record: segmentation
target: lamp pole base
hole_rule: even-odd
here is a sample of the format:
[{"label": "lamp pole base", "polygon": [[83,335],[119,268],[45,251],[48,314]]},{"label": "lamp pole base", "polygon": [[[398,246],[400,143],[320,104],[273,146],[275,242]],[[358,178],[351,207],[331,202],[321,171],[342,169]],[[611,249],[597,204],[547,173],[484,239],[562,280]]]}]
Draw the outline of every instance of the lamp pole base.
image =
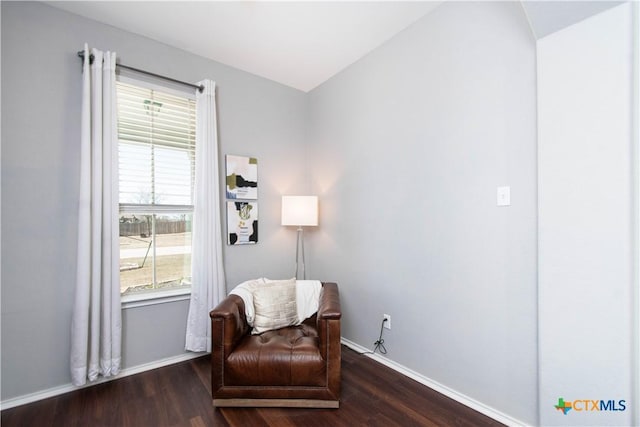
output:
[{"label": "lamp pole base", "polygon": [[302,263],[301,261],[302,267],[302,272],[303,280],[306,280],[305,260],[304,243],[304,232],[302,227],[298,227],[297,232],[296,258],[296,265],[295,276],[298,280],[299,263],[300,259],[300,255],[301,253]]}]

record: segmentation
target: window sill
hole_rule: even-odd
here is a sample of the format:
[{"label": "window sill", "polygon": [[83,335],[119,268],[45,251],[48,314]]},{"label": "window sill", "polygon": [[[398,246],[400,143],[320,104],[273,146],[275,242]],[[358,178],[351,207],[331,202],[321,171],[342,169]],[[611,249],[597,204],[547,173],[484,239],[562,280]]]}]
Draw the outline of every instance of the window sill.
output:
[{"label": "window sill", "polygon": [[168,290],[145,293],[122,296],[121,299],[121,309],[127,309],[160,304],[186,300],[190,300],[191,288],[183,288],[181,289]]}]

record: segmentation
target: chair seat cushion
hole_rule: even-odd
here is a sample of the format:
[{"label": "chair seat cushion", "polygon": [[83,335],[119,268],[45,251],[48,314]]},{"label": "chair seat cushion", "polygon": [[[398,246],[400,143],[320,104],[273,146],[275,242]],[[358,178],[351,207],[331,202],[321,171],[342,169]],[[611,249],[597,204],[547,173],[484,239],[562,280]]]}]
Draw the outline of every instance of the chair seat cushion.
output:
[{"label": "chair seat cushion", "polygon": [[304,324],[266,332],[259,335],[247,335],[238,345],[228,357],[225,364],[225,384],[239,386],[326,386],[326,363],[320,354],[318,333],[314,327],[305,322]]}]

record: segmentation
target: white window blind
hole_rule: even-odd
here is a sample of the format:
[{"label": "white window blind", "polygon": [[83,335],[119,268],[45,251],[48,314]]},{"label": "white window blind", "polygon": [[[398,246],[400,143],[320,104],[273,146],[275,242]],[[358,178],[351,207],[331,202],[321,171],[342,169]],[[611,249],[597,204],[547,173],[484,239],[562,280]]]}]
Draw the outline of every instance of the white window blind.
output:
[{"label": "white window blind", "polygon": [[170,208],[175,211],[179,205],[192,209],[195,159],[195,100],[118,82],[118,101],[119,171],[120,199],[121,211],[133,209],[140,211],[141,205],[152,206],[157,210],[163,207]]},{"label": "white window blind", "polygon": [[191,281],[191,232],[195,170],[196,103],[194,97],[176,95],[141,85],[120,81],[117,85],[119,172],[120,282],[122,294],[126,296],[145,294],[150,297],[157,291],[183,291],[190,288]]}]

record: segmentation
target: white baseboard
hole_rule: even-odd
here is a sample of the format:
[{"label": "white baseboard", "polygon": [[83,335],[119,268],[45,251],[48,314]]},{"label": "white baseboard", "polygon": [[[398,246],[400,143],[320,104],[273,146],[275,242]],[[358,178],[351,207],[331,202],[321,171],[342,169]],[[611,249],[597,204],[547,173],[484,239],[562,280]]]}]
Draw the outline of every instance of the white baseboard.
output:
[{"label": "white baseboard", "polygon": [[4,400],[0,402],[0,410],[3,410],[30,403],[59,395],[84,388],[126,377],[154,369],[197,358],[207,354],[203,352],[199,353],[186,353],[133,367],[123,369],[117,376],[106,378],[101,377],[97,380],[82,386],[75,386],[71,384],[67,384],[36,392]]},{"label": "white baseboard", "polygon": [[426,377],[377,353],[372,354],[369,349],[363,347],[343,337],[342,336],[341,343],[360,353],[370,352],[364,355],[436,391],[460,403],[497,421],[509,426],[526,426],[527,424],[482,403],[478,401]]}]

